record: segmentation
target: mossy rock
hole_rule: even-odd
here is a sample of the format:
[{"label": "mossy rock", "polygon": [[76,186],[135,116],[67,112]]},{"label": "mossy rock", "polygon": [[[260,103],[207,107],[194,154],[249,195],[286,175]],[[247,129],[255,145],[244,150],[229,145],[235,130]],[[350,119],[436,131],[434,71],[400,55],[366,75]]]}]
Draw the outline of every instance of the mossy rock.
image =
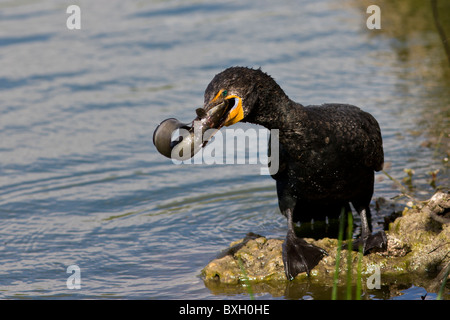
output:
[{"label": "mossy rock", "polygon": [[[387,232],[388,246],[386,252],[377,252],[362,256],[356,252],[340,251],[339,282],[344,284],[347,280],[348,266],[351,265],[351,278],[354,283],[358,277],[358,258],[361,259],[361,270],[359,276],[366,279],[379,270],[383,284],[395,283],[398,279],[408,278],[417,286],[425,287],[429,292],[436,292],[444,279],[446,269],[450,267],[450,224],[446,222],[450,205],[450,196],[448,192],[438,192],[428,201],[416,204],[412,209],[405,208],[401,216],[390,223]],[[245,238],[232,243],[220,256],[209,263],[202,271],[202,275],[207,287],[213,288],[220,284],[230,286],[251,283],[253,287],[267,289],[280,287],[285,289],[286,283],[289,283],[285,275],[282,257],[282,245],[284,240],[276,239],[268,239],[257,234],[249,233]],[[338,243],[337,239],[324,238],[319,240],[309,239],[304,240],[326,250],[328,253],[311,272],[309,277],[304,273],[297,276],[293,282],[304,281],[325,285],[332,286],[336,267],[336,259]]]}]

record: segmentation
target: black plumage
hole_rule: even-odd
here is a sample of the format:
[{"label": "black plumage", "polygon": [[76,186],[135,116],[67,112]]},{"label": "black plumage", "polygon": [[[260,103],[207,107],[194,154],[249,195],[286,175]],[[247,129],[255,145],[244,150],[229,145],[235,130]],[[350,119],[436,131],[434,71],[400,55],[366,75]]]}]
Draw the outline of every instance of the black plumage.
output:
[{"label": "black plumage", "polygon": [[317,220],[340,215],[342,208],[348,210],[350,202],[361,216],[362,230],[361,239],[355,245],[362,244],[366,253],[375,248],[386,248],[386,238],[383,232],[371,236],[369,204],[373,195],[374,179],[374,172],[382,169],[384,160],[381,132],[375,117],[355,106],[343,104],[326,104],[319,106],[304,106],[291,100],[271,77],[260,70],[241,67],[233,67],[225,70],[214,77],[205,91],[205,109],[208,109],[221,89],[242,99],[243,121],[261,125],[269,129],[279,129],[279,171],[272,176],[276,182],[280,210],[288,219],[288,232],[283,250],[283,258],[287,277],[291,279],[301,272],[309,272],[327,252],[310,244],[295,235],[293,223],[297,221],[310,221],[312,217]]}]

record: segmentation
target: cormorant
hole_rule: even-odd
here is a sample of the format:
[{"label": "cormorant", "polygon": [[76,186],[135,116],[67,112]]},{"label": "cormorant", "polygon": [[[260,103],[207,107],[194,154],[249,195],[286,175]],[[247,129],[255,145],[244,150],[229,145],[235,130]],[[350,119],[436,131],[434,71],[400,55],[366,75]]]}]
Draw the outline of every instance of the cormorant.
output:
[{"label": "cormorant", "polygon": [[287,217],[288,231],[283,247],[283,259],[286,276],[290,279],[303,272],[309,273],[327,253],[322,249],[307,242],[294,233],[294,222],[310,222],[312,217],[316,220],[340,216],[343,208],[350,211],[350,202],[361,217],[361,238],[353,242],[355,251],[361,244],[365,255],[375,248],[385,249],[387,244],[385,233],[371,234],[371,225],[369,204],[373,194],[375,171],[379,171],[383,168],[384,158],[380,128],[374,117],[355,106],[344,104],[324,104],[320,106],[304,106],[291,100],[272,77],[260,70],[243,67],[230,67],[215,76],[205,90],[203,111],[197,110],[197,120],[206,119],[209,127],[218,129],[224,126],[230,126],[240,121],[262,125],[268,129],[279,129],[279,170],[271,176],[275,179],[280,212]]}]

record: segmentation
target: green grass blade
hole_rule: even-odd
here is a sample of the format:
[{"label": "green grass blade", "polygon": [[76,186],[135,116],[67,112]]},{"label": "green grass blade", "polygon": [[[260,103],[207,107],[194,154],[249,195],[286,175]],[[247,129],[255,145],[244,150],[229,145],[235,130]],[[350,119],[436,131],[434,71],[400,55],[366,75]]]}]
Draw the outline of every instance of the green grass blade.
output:
[{"label": "green grass blade", "polygon": [[338,241],[336,257],[336,264],[334,276],[333,281],[332,295],[331,299],[336,301],[337,297],[337,288],[339,273],[340,256],[342,243],[343,236],[344,232],[345,210],[343,207],[341,213],[340,217],[339,228]]},{"label": "green grass blade", "polygon": [[361,245],[359,246],[358,257],[357,275],[356,292],[356,300],[361,300],[362,286],[362,264],[363,250],[363,246]]},{"label": "green grass blade", "polygon": [[254,300],[254,297],[252,287],[248,277],[244,266],[242,261],[240,257],[238,257],[238,263],[241,271],[243,275],[243,279],[248,293],[251,300]]},{"label": "green grass blade", "polygon": [[448,264],[447,269],[444,276],[441,286],[436,299],[438,300],[442,300],[443,298],[444,289],[446,285],[447,280],[450,270],[450,264]]},{"label": "green grass blade", "polygon": [[347,240],[348,238],[347,251],[347,288],[346,295],[347,300],[351,300],[352,298],[352,248],[353,226],[353,217],[351,212],[349,212],[348,215]]}]

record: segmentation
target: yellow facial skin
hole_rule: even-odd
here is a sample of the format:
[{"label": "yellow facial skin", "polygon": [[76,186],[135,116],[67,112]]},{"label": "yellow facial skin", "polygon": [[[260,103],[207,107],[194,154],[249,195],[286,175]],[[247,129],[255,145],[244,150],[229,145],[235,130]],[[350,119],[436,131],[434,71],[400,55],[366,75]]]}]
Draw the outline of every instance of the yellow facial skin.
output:
[{"label": "yellow facial skin", "polygon": [[226,98],[226,99],[230,99],[234,98],[235,100],[235,104],[231,111],[230,111],[226,120],[224,123],[224,126],[230,126],[242,120],[244,116],[243,111],[241,98],[235,95],[231,95]]},{"label": "yellow facial skin", "polygon": [[227,95],[227,91],[222,89],[218,93],[211,101],[210,103],[214,103],[218,99],[222,98],[225,100],[236,99],[233,101],[235,101],[234,105],[230,111],[223,125],[226,126],[230,126],[242,120],[244,116],[242,105],[242,100],[239,96],[235,95]]}]

